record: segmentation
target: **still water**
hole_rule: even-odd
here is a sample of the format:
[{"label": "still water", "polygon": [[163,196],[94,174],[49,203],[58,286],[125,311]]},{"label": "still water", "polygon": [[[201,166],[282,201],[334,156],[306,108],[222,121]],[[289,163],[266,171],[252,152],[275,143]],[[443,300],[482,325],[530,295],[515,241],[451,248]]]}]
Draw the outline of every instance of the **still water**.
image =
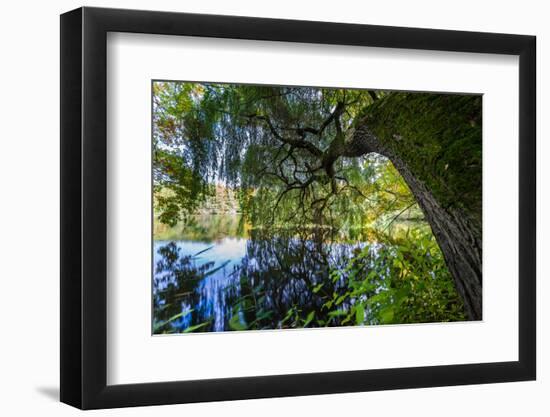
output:
[{"label": "still water", "polygon": [[172,238],[155,240],[154,245],[153,307],[154,318],[153,329],[155,333],[178,333],[190,331],[208,331],[243,330],[253,323],[255,328],[279,329],[290,310],[298,306],[305,311],[315,311],[318,316],[322,315],[322,298],[345,290],[345,284],[330,276],[330,271],[345,268],[350,257],[365,244],[335,242],[328,238],[326,230],[306,231],[286,230],[266,235],[254,230],[238,233],[227,229],[224,234],[218,229],[213,237],[211,233],[164,233]]}]

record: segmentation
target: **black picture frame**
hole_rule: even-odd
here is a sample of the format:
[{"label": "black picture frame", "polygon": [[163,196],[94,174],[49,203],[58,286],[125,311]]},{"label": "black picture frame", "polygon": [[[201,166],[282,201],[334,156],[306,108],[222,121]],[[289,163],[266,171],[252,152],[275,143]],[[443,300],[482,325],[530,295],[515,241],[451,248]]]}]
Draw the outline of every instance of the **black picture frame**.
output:
[{"label": "black picture frame", "polygon": [[[61,15],[61,324],[61,401],[81,409],[89,409],[289,396],[533,380],[536,376],[536,270],[536,118],[536,38],[532,36],[454,31],[242,17],[94,8],[83,7]],[[120,385],[107,386],[107,303],[107,180],[106,41],[108,32],[123,32],[344,45],[516,55],[519,61],[519,361],[505,362],[266,376]]]}]

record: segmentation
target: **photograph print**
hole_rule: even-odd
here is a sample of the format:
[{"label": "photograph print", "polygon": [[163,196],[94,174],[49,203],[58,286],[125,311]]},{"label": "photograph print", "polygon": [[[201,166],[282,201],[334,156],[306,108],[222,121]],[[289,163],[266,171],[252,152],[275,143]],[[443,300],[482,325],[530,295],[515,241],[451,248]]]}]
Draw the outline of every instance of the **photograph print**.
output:
[{"label": "photograph print", "polygon": [[476,94],[393,91],[387,90],[152,80],[152,116],[152,334],[292,329],[474,321],[482,320],[482,95]]}]

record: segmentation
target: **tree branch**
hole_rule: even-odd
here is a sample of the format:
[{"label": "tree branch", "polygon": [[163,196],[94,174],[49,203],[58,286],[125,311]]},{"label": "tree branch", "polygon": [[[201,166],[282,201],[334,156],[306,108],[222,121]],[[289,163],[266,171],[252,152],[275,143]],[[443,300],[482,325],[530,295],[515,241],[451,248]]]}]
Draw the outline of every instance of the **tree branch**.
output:
[{"label": "tree branch", "polygon": [[408,210],[416,204],[416,202],[413,202],[398,213],[388,224],[384,229],[383,232],[387,231],[389,228],[397,218],[399,218],[404,212]]}]

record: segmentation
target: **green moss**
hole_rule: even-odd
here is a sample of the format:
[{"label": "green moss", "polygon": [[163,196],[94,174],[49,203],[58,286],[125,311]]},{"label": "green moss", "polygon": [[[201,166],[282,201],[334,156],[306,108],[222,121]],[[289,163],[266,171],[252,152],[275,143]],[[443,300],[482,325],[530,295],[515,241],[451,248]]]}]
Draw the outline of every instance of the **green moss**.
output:
[{"label": "green moss", "polygon": [[482,189],[482,126],[481,122],[482,98],[478,95],[391,93],[367,108],[363,121],[383,143],[404,160],[415,175],[423,181],[442,205],[449,207],[459,207],[481,225]]}]

